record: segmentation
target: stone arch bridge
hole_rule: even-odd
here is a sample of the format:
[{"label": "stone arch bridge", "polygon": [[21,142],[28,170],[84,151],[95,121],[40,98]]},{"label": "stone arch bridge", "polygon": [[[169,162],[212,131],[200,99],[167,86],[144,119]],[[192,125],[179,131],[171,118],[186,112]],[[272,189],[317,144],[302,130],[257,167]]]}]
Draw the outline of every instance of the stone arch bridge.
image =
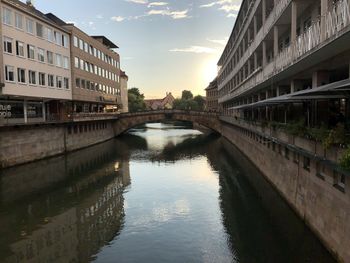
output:
[{"label": "stone arch bridge", "polygon": [[152,111],[132,113],[128,113],[120,114],[118,118],[114,123],[114,132],[116,136],[117,136],[136,126],[149,122],[154,122],[166,120],[185,121],[191,122],[210,129],[217,133],[221,133],[221,126],[218,114],[210,112],[184,111],[182,110],[160,110],[156,111]]}]

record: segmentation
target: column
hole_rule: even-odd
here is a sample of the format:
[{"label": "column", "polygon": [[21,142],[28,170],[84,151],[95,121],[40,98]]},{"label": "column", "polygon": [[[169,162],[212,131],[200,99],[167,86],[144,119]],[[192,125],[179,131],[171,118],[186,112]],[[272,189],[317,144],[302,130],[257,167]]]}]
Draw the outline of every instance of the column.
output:
[{"label": "column", "polygon": [[295,80],[292,80],[290,86],[290,93],[294,93],[296,89],[295,88]]},{"label": "column", "polygon": [[24,111],[24,123],[27,123],[28,122],[27,111],[27,103],[26,99],[23,103]]},{"label": "column", "polygon": [[43,100],[42,106],[42,110],[43,120],[45,123],[46,119],[46,113],[45,106],[45,102]]},{"label": "column", "polygon": [[258,60],[257,53],[255,50],[254,55],[254,69],[255,71],[258,67]]},{"label": "column", "polygon": [[292,2],[291,21],[291,44],[295,44],[294,43],[296,39],[297,27],[297,0],[293,0]]},{"label": "column", "polygon": [[278,51],[279,47],[278,42],[279,39],[278,26],[274,26],[274,57],[276,58],[278,55]]},{"label": "column", "polygon": [[277,97],[280,96],[280,89],[278,85],[276,88],[276,95]]},{"label": "column", "polygon": [[326,38],[326,16],[328,12],[328,0],[321,0],[321,41],[324,41]]},{"label": "column", "polygon": [[263,55],[263,59],[262,63],[263,67],[265,67],[267,63],[266,48],[266,41],[263,41],[262,43]]},{"label": "column", "polygon": [[257,18],[255,14],[253,21],[254,27],[254,39],[256,37],[257,33]]},{"label": "column", "polygon": [[262,22],[264,26],[266,19],[266,0],[262,0]]}]

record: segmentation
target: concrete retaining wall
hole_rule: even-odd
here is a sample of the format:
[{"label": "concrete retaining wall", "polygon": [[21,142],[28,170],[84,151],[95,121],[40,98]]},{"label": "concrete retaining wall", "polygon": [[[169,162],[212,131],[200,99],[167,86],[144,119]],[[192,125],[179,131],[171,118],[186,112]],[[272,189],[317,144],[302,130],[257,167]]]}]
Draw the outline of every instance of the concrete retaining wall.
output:
[{"label": "concrete retaining wall", "polygon": [[62,154],[66,152],[72,151],[93,145],[110,139],[114,137],[114,132],[112,122],[104,121],[98,122],[91,122],[71,124],[67,123],[65,124],[51,125],[25,126],[1,127],[0,132],[0,168],[4,168]]},{"label": "concrete retaining wall", "polygon": [[222,134],[254,163],[291,206],[318,236],[329,250],[342,262],[350,262],[350,252],[349,248],[350,240],[350,227],[349,223],[350,215],[350,195],[348,189],[350,189],[350,180],[346,180],[344,188],[338,187],[334,180],[334,171],[328,168],[324,168],[321,174],[318,167],[320,164],[315,160],[299,153],[286,150],[284,146],[268,141],[263,139],[252,132],[232,125],[222,123]]}]

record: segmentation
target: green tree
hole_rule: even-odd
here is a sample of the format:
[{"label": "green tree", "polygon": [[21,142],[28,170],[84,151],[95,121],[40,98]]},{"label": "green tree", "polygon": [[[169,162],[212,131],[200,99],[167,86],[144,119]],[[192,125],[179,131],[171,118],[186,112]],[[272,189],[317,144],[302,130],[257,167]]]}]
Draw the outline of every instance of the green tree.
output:
[{"label": "green tree", "polygon": [[142,111],[146,109],[146,106],[144,100],[144,95],[140,93],[139,89],[137,88],[132,88],[128,90],[128,99],[129,111],[132,112]]},{"label": "green tree", "polygon": [[204,110],[205,106],[205,99],[200,95],[198,95],[193,98],[193,99],[197,104],[197,110]]},{"label": "green tree", "polygon": [[182,99],[184,100],[188,100],[193,99],[193,95],[191,91],[187,90],[183,90],[182,93]]}]

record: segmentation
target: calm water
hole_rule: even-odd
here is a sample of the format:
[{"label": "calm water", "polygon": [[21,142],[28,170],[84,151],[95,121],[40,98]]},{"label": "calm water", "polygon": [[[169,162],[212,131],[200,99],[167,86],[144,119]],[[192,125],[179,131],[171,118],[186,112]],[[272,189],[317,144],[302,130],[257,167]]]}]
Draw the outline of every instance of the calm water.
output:
[{"label": "calm water", "polygon": [[179,124],[149,124],[144,127],[136,129],[117,139],[64,156],[1,171],[0,191],[0,262],[223,262],[333,262],[330,255],[256,170],[237,150],[224,139],[205,135]]}]

